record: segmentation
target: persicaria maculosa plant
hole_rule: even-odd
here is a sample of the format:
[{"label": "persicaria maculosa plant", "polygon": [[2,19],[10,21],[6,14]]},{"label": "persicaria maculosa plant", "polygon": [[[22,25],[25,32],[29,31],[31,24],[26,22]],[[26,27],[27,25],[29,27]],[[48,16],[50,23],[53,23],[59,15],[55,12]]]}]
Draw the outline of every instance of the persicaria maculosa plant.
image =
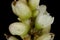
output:
[{"label": "persicaria maculosa plant", "polygon": [[[15,15],[19,17],[16,19],[20,21],[19,22],[15,22],[10,24],[9,26],[9,30],[12,35],[16,35],[20,36],[23,40],[53,40],[54,38],[54,34],[52,33],[50,33],[51,27],[51,25],[54,21],[54,17],[53,17],[45,10],[47,9],[46,5],[39,5],[40,1],[41,0],[17,0],[19,1],[14,0],[11,4],[12,10]],[[7,38],[7,40],[20,40],[15,37],[11,36],[9,36],[11,37]],[[32,38],[32,36],[33,36],[33,37]]]}]

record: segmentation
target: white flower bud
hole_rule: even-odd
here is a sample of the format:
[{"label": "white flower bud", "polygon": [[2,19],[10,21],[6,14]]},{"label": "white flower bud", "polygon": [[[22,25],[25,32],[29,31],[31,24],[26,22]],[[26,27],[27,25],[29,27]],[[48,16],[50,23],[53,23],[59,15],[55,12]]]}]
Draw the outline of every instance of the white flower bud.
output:
[{"label": "white flower bud", "polygon": [[54,34],[53,34],[47,33],[49,34],[44,34],[37,38],[37,40],[53,40],[54,36]]},{"label": "white flower bud", "polygon": [[12,4],[12,9],[14,13],[15,14],[22,20],[26,20],[30,18],[32,14],[32,13],[28,6],[22,2],[18,1],[14,2]]},{"label": "white flower bud", "polygon": [[46,28],[48,25],[48,27],[53,23],[54,19],[54,17],[52,17],[49,15],[39,15],[36,19],[35,25],[36,29]]},{"label": "white flower bud", "polygon": [[6,40],[18,40],[18,39],[12,36],[11,36]]},{"label": "white flower bud", "polygon": [[32,10],[35,10],[39,5],[40,0],[29,0],[29,5]]},{"label": "white flower bud", "polygon": [[30,28],[30,27],[24,24],[19,22],[14,22],[16,23],[12,23],[9,27],[9,30],[12,35],[14,35],[25,36],[28,32]]}]

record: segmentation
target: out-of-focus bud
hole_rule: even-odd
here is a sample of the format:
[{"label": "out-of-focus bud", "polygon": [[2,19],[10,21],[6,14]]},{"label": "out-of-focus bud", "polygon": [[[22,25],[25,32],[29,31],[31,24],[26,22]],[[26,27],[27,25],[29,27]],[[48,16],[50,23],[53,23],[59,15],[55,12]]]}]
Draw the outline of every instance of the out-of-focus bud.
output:
[{"label": "out-of-focus bud", "polygon": [[11,36],[6,40],[18,40],[18,39],[12,36]]},{"label": "out-of-focus bud", "polygon": [[39,29],[43,29],[47,27],[49,28],[53,22],[54,21],[54,17],[52,17],[49,15],[39,15],[36,19],[35,24],[35,28],[41,30]]},{"label": "out-of-focus bud", "polygon": [[16,15],[22,20],[26,20],[30,18],[32,14],[31,10],[30,9],[27,5],[20,1],[15,1],[13,2],[12,3],[12,9],[15,15]]},{"label": "out-of-focus bud", "polygon": [[31,9],[31,10],[35,10],[39,5],[40,0],[29,0],[29,5]]},{"label": "out-of-focus bud", "polygon": [[9,30],[12,35],[18,35],[22,37],[24,37],[28,32],[30,28],[30,27],[23,23],[18,22],[14,22],[16,23],[12,23],[9,27]]},{"label": "out-of-focus bud", "polygon": [[54,38],[54,34],[50,33],[46,34],[44,34],[37,38],[37,40],[53,40]]}]

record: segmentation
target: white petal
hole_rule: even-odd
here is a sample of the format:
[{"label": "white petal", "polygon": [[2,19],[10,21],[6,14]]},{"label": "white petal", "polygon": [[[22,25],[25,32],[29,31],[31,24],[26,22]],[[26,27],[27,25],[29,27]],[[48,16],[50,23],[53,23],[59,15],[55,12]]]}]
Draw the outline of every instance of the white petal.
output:
[{"label": "white petal", "polygon": [[39,5],[37,9],[40,11],[40,14],[44,14],[45,13],[47,8],[46,5],[41,5],[40,7]]},{"label": "white petal", "polygon": [[39,16],[38,16],[36,20],[37,22],[45,27],[51,25],[53,23],[54,19],[55,18],[48,15],[41,15]]}]

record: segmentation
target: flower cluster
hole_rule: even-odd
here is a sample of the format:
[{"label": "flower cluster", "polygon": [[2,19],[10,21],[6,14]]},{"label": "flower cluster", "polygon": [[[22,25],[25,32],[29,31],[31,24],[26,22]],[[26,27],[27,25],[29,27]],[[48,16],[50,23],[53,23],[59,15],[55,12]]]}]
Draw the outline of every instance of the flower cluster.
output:
[{"label": "flower cluster", "polygon": [[[52,22],[53,24],[54,19],[55,18],[51,16],[46,10],[47,9],[46,5],[39,5],[40,1],[41,0],[27,0],[29,1],[25,0],[17,0],[19,1],[14,0],[11,5],[13,13],[17,16],[19,17],[17,19],[21,22],[15,22],[9,25],[9,30],[12,35],[16,35],[20,36],[23,40],[53,40],[54,36],[54,34],[52,33],[50,33],[51,27]],[[18,40],[18,39],[12,36],[7,39],[8,40]],[[31,36],[31,35],[33,35],[32,39]]]}]

